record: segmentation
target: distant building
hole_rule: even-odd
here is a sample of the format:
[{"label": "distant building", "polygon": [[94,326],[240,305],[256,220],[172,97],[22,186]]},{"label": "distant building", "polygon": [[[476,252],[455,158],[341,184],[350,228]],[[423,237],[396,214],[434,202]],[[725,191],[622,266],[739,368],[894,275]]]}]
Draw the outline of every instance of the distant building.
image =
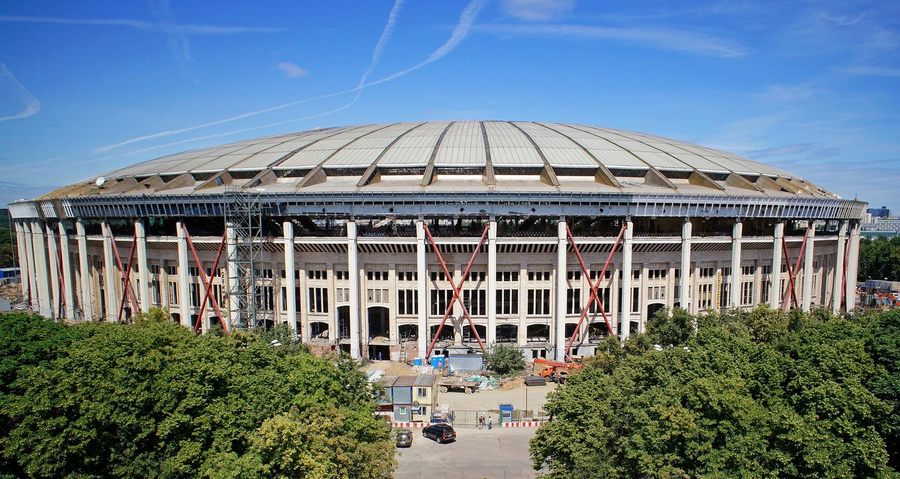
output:
[{"label": "distant building", "polygon": [[433,413],[436,396],[436,379],[434,375],[421,374],[413,376],[384,376],[378,383],[384,388],[385,394],[379,401],[378,411],[380,415],[390,416],[393,421],[402,422],[430,422],[431,414]]},{"label": "distant building", "polygon": [[868,213],[874,218],[886,218],[891,216],[890,210],[883,206],[879,208],[871,208],[867,209],[867,213]]}]

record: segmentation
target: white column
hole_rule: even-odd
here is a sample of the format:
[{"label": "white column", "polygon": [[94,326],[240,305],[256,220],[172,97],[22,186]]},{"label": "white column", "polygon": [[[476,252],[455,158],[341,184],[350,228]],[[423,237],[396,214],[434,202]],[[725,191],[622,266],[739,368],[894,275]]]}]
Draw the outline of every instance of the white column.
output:
[{"label": "white column", "polygon": [[81,303],[83,316],[85,320],[91,321],[95,319],[93,309],[93,299],[95,294],[92,290],[92,285],[87,248],[85,228],[83,222],[79,220],[76,223],[76,231],[79,255],[79,264],[81,280]]},{"label": "white column", "polygon": [[565,218],[561,217],[558,222],[558,247],[556,277],[556,291],[555,300],[556,304],[555,327],[555,347],[556,353],[555,357],[557,361],[565,361],[566,335],[565,336],[566,313],[567,271],[567,248],[568,244]]},{"label": "white column", "polygon": [[846,305],[847,311],[851,311],[855,308],[859,253],[860,239],[860,224],[857,220],[852,226],[850,236],[847,267],[846,298]]},{"label": "white column", "polygon": [[773,238],[773,242],[772,267],[770,277],[771,285],[770,283],[769,302],[771,308],[778,309],[781,305],[782,294],[781,283],[783,255],[782,254],[782,244],[785,224],[782,222],[775,223]]},{"label": "white column", "polygon": [[[190,317],[191,315],[189,276],[189,264],[187,240],[181,222],[176,222],[177,236],[178,264],[178,290],[181,320],[181,324],[187,327],[191,327]],[[204,318],[198,318],[201,322]]]},{"label": "white column", "polygon": [[46,245],[46,240],[42,224],[40,221],[36,221],[31,224],[32,234],[32,241],[34,249],[34,256],[38,297],[39,313],[46,318],[53,318],[52,305],[50,293],[50,283]]},{"label": "white column", "polygon": [[116,268],[115,259],[113,255],[111,230],[108,224],[102,222],[104,255],[104,278],[106,298],[106,321],[113,322],[117,321],[118,317],[118,309],[119,305],[117,291]]},{"label": "white column", "polygon": [[49,278],[51,294],[50,300],[51,304],[51,313],[53,318],[60,319],[61,300],[60,289],[60,274],[58,250],[56,235],[54,228],[48,224],[45,225],[48,249]]},{"label": "white column", "polygon": [[240,300],[237,289],[239,284],[239,272],[237,263],[234,261],[237,257],[237,241],[235,228],[232,222],[226,223],[226,249],[227,259],[226,257],[228,276],[226,286],[228,289],[228,318],[227,318],[229,329],[241,326],[237,320],[240,315]]},{"label": "white column", "polygon": [[360,272],[358,266],[357,235],[356,223],[353,221],[348,221],[346,225],[347,229],[347,240],[348,262],[350,317],[350,354],[353,359],[358,359],[361,357],[360,346],[360,311],[361,307],[359,290],[360,282]]},{"label": "white column", "polygon": [[417,319],[418,339],[417,344],[419,357],[425,359],[427,350],[430,332],[427,324],[427,319],[429,307],[427,289],[427,274],[426,257],[425,234],[422,219],[415,221],[416,228],[417,278]]},{"label": "white column", "polygon": [[31,284],[30,280],[31,272],[28,266],[28,255],[26,252],[25,226],[20,223],[15,223],[18,263],[20,270],[20,285],[24,302],[30,305],[31,289]]},{"label": "white column", "polygon": [[296,325],[297,323],[296,300],[295,252],[294,247],[294,233],[292,221],[285,221],[283,225],[284,249],[284,257],[285,277],[287,320],[291,331],[294,336],[298,334]]},{"label": "white column", "polygon": [[64,224],[61,221],[58,225],[59,232],[62,269],[65,307],[65,317],[70,320],[75,320],[75,296],[70,252],[69,247],[69,236]]},{"label": "white column", "polygon": [[844,267],[845,257],[847,253],[845,246],[845,242],[847,237],[848,225],[848,221],[842,221],[839,227],[837,249],[835,257],[834,276],[834,281],[831,295],[833,300],[832,309],[834,314],[840,313],[842,295],[844,284]]},{"label": "white column", "polygon": [[496,243],[497,233],[497,224],[493,216],[489,224],[488,241],[488,252],[486,304],[487,310],[487,323],[486,340],[488,347],[496,342],[496,328],[497,324],[496,309],[496,286],[497,264],[497,247]]},{"label": "white column", "polygon": [[692,224],[689,218],[686,218],[683,224],[682,231],[681,257],[679,283],[679,301],[680,307],[686,311],[691,312],[693,308],[691,308],[689,296],[691,267]]},{"label": "white column", "polygon": [[732,243],[731,270],[732,274],[731,279],[729,306],[735,308],[740,307],[740,289],[742,273],[741,262],[741,252],[742,224],[740,221],[736,221],[733,226]]},{"label": "white column", "polygon": [[629,217],[626,223],[626,229],[624,237],[622,253],[622,303],[620,307],[621,314],[620,319],[620,336],[623,341],[630,336],[630,321],[632,305],[632,283],[633,277],[632,254],[633,224]]},{"label": "white column", "polygon": [[29,283],[30,297],[29,307],[34,311],[39,311],[39,297],[40,293],[37,286],[37,279],[36,260],[34,244],[34,236],[32,232],[31,224],[23,223],[23,231],[25,235],[26,262],[29,275],[27,279]]},{"label": "white column", "polygon": [[813,287],[813,262],[814,256],[815,226],[811,221],[810,226],[807,230],[807,240],[804,261],[803,276],[801,306],[803,312],[809,312],[811,307],[811,302]]},{"label": "white column", "polygon": [[[137,242],[136,246],[137,250],[137,258],[139,290],[139,305],[141,312],[147,313],[150,309],[152,302],[150,294],[150,272],[147,255],[146,231],[142,221],[138,220],[134,225]],[[134,274],[134,266],[132,266],[132,274]]]}]

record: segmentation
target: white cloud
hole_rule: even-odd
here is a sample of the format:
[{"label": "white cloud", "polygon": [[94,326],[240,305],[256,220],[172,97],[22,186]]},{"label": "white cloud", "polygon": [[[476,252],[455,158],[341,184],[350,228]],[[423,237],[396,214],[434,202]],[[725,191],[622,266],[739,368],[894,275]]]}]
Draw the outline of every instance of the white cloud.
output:
[{"label": "white cloud", "polygon": [[617,40],[635,43],[659,49],[720,57],[739,57],[747,54],[742,47],[727,40],[689,31],[645,28],[635,28],[562,24],[520,25],[498,24],[484,24],[476,26],[478,30],[501,35],[546,36],[595,40]]},{"label": "white cloud", "polygon": [[41,102],[29,92],[16,78],[3,63],[0,63],[0,121],[4,121],[27,118],[36,114],[41,110]]},{"label": "white cloud", "polygon": [[156,23],[130,19],[101,19],[93,18],[77,19],[42,16],[20,16],[0,15],[0,23],[27,23],[96,26],[107,26],[124,27],[139,30],[158,33],[168,33],[177,28],[182,33],[188,35],[221,35],[255,33],[275,33],[284,31],[285,29],[264,27],[182,24],[166,23]]},{"label": "white cloud", "polygon": [[281,62],[276,65],[276,69],[280,70],[286,77],[291,78],[298,78],[307,76],[309,72],[305,69],[294,63],[290,62]]},{"label": "white cloud", "polygon": [[521,20],[530,21],[544,21],[557,20],[572,11],[576,0],[503,0],[502,7],[505,13]]}]

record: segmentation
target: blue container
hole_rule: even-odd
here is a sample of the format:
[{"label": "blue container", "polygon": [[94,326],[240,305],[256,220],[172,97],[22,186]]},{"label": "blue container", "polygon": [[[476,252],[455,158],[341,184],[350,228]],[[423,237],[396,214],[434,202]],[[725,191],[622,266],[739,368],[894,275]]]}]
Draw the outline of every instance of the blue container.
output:
[{"label": "blue container", "polygon": [[421,366],[422,364],[422,359],[420,358],[414,358],[413,361],[413,365],[416,366]]},{"label": "blue container", "polygon": [[431,366],[436,368],[440,368],[444,366],[444,357],[432,357],[431,360]]}]

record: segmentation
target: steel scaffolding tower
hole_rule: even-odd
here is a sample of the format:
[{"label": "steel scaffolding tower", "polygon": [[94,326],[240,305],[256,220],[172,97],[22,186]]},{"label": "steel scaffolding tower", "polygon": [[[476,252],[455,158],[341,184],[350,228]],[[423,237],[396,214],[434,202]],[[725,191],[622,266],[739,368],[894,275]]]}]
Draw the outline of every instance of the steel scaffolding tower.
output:
[{"label": "steel scaffolding tower", "polygon": [[233,328],[246,329],[253,329],[271,324],[273,320],[273,310],[263,307],[263,289],[260,284],[261,276],[259,269],[263,241],[262,230],[263,207],[260,202],[259,194],[238,189],[229,189],[225,193],[224,213],[226,227],[233,238],[228,241],[233,245],[228,248],[229,293],[232,307],[230,322]]}]

